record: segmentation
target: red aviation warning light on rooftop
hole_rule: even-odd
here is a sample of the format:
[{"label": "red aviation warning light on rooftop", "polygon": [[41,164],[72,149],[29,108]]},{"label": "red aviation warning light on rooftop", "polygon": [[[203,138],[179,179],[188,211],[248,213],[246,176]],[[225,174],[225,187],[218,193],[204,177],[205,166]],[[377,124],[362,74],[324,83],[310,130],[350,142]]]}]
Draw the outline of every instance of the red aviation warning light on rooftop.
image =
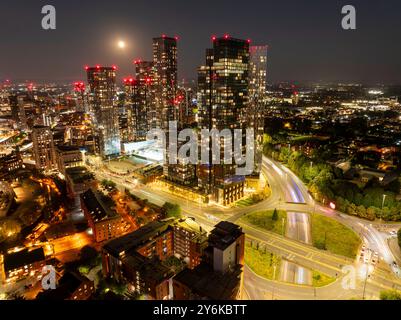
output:
[{"label": "red aviation warning light on rooftop", "polygon": [[84,82],[80,81],[78,81],[74,83],[74,91],[79,92],[84,92],[85,90],[85,86]]},{"label": "red aviation warning light on rooftop", "polygon": [[116,65],[108,66],[102,66],[98,64],[96,66],[92,67],[91,67],[87,65],[84,68],[86,71],[96,69],[98,70],[103,69],[109,70],[111,69],[115,71],[119,69],[118,68]]},{"label": "red aviation warning light on rooftop", "polygon": [[125,85],[134,85],[136,84],[136,80],[131,76],[128,77],[123,79]]}]

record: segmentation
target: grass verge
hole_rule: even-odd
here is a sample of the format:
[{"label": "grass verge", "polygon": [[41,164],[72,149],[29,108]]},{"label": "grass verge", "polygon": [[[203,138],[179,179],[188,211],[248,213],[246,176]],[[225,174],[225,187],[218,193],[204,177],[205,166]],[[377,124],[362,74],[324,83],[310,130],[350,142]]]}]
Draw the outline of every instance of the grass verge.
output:
[{"label": "grass verge", "polygon": [[240,221],[251,225],[260,229],[270,231],[283,235],[283,232],[285,232],[287,217],[286,211],[282,210],[277,210],[277,214],[274,218],[274,210],[268,210],[266,211],[257,212],[245,215],[246,216],[241,217]]},{"label": "grass verge", "polygon": [[316,214],[311,214],[311,228],[313,245],[319,249],[326,250],[332,253],[352,258],[356,257],[358,249],[361,243],[361,240],[357,234],[352,230],[344,225],[333,219],[328,217]]},{"label": "grass verge", "polygon": [[[251,247],[251,243],[247,242],[245,246],[245,262],[254,272],[260,276],[270,280],[277,280],[281,277],[279,276],[280,270],[281,258],[267,251],[266,251],[265,247],[259,246],[259,248],[255,242]],[[276,266],[276,271],[274,271],[274,266]]]},{"label": "grass verge", "polygon": [[312,276],[312,283],[313,287],[322,287],[330,284],[334,282],[336,279],[320,272],[314,270]]}]

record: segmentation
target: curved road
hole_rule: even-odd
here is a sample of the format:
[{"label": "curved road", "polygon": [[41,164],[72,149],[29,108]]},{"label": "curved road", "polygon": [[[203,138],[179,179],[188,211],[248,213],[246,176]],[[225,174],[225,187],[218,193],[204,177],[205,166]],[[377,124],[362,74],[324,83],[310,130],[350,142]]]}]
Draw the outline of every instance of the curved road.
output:
[{"label": "curved road", "polygon": [[[238,208],[225,208],[214,205],[207,206],[184,200],[180,197],[142,185],[138,188],[126,181],[124,177],[118,176],[103,169],[94,172],[99,179],[107,178],[115,181],[120,188],[128,188],[138,196],[146,198],[158,205],[163,205],[166,201],[180,203],[184,214],[193,217],[209,231],[217,222],[224,220],[235,222],[243,216],[252,212],[277,208],[297,213],[296,221],[299,213],[313,212],[329,216],[350,227],[362,237],[368,247],[378,252],[388,265],[394,260],[384,235],[377,230],[379,223],[372,223],[346,215],[316,203],[309,194],[307,188],[297,176],[281,164],[264,157],[262,171],[270,185],[273,194],[267,199],[250,207]],[[354,297],[361,297],[365,281],[358,278],[355,289],[344,290],[341,283],[343,275],[342,270],[343,266],[350,265],[360,268],[356,262],[348,258],[335,255],[313,248],[307,240],[309,231],[301,232],[298,226],[290,232],[298,232],[300,239],[293,240],[279,235],[255,229],[251,226],[241,223],[247,238],[258,241],[272,252],[279,255],[285,260],[302,267],[323,272],[333,277],[337,277],[337,281],[327,287],[315,289],[309,286],[289,284],[281,282],[271,281],[259,277],[246,267],[244,273],[244,289],[251,300],[266,299],[346,299]],[[381,290],[394,288],[401,289],[401,284],[389,270],[377,268],[366,282],[366,298],[377,298]],[[401,226],[400,224],[393,224],[394,228]]]}]

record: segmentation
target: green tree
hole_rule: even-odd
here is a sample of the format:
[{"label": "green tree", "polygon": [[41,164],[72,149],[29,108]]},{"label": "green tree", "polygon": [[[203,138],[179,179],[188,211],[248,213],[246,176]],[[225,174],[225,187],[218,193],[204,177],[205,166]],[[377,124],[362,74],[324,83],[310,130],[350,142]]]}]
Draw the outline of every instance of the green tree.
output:
[{"label": "green tree", "polygon": [[366,208],[362,205],[360,205],[356,207],[357,215],[362,218],[366,218],[367,217],[366,212]]},{"label": "green tree", "polygon": [[286,147],[282,147],[280,150],[279,159],[279,161],[281,161],[285,163],[287,163],[288,160],[290,155],[290,149]]},{"label": "green tree", "polygon": [[385,290],[380,292],[380,299],[383,300],[401,300],[401,292],[394,290]]},{"label": "green tree", "polygon": [[91,264],[96,263],[97,258],[99,257],[99,253],[92,247],[88,245],[87,245],[83,247],[80,252],[80,259],[82,263]]},{"label": "green tree", "polygon": [[371,206],[372,207],[369,207],[366,211],[366,216],[367,214],[366,218],[369,220],[373,220],[372,221],[374,220],[376,216],[377,210],[376,208]]},{"label": "green tree", "polygon": [[116,188],[116,183],[110,180],[104,179],[101,181],[101,185],[105,188],[112,188],[112,189]]},{"label": "green tree", "polygon": [[276,208],[275,208],[272,215],[272,219],[273,221],[277,221],[278,219],[278,212]]},{"label": "green tree", "polygon": [[271,144],[273,143],[273,139],[270,135],[266,134],[263,134],[263,142],[264,146],[266,144]]},{"label": "green tree", "polygon": [[167,202],[163,205],[163,207],[164,211],[167,218],[173,217],[176,218],[180,218],[182,217],[182,213],[181,208],[178,204],[174,204]]}]

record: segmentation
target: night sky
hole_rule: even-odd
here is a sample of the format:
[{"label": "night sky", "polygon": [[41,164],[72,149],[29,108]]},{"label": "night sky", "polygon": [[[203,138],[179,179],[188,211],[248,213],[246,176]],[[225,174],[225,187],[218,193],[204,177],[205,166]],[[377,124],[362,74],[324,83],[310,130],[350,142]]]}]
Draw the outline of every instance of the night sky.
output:
[{"label": "night sky", "polygon": [[[231,0],[196,1],[192,0],[116,0],[112,1],[96,0],[0,0],[0,79],[43,81],[71,81],[85,79],[84,66],[99,64],[117,65],[119,69],[118,76],[122,77],[133,73],[132,60],[138,58],[145,60],[151,59],[153,37],[163,34],[180,37],[178,50],[179,78],[196,79],[196,70],[204,61],[204,50],[211,45],[211,36],[229,34],[234,37],[252,40],[252,44],[269,44],[268,81],[353,81],[369,83],[392,83],[401,84],[401,0],[350,0],[346,1],[328,0],[249,0],[245,1]],[[41,7],[47,4],[53,4],[57,10],[57,31],[45,31],[41,29]],[[341,27],[341,7],[346,4],[353,4],[357,11],[357,31],[344,31]],[[125,50],[118,49],[117,42],[120,38],[128,43]]]}]

